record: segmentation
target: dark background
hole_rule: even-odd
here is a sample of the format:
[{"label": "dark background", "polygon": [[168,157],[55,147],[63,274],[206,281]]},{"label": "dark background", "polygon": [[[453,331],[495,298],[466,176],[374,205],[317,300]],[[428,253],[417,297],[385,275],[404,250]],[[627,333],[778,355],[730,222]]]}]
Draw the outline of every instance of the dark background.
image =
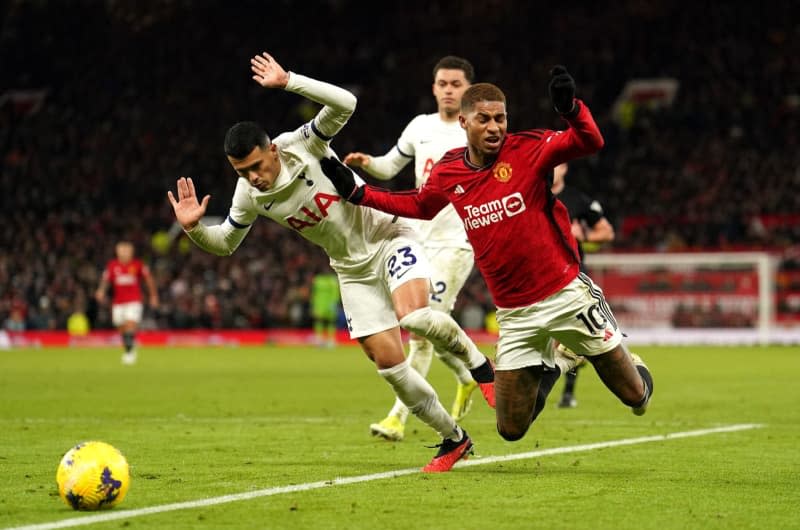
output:
[{"label": "dark background", "polygon": [[[477,80],[495,83],[507,93],[510,130],[564,127],[551,110],[546,89],[549,67],[564,63],[578,82],[578,94],[591,108],[608,143],[600,154],[573,164],[567,180],[600,200],[617,232],[614,251],[769,249],[783,256],[785,269],[795,266],[800,231],[800,11],[794,1],[723,5],[715,2],[631,1],[599,6],[595,3],[477,2],[319,2],[99,1],[7,1],[0,6],[0,322],[11,328],[64,328],[67,315],[84,309],[96,327],[109,327],[107,311],[98,309],[91,297],[117,240],[130,239],[156,274],[163,308],[148,315],[147,325],[166,327],[256,327],[308,325],[307,300],[311,276],[329,267],[322,251],[265,219],[258,222],[233,258],[216,258],[178,240],[162,253],[151,248],[152,235],[171,229],[174,217],[165,196],[178,176],[193,176],[200,194],[211,193],[210,215],[226,215],[236,178],[222,153],[222,137],[232,122],[248,119],[262,122],[272,135],[298,127],[317,110],[298,96],[257,86],[250,78],[249,57],[268,50],[286,69],[345,86],[359,96],[357,112],[331,145],[342,156],[353,149],[380,155],[389,149],[414,114],[436,111],[431,91],[432,67],[443,54],[467,57],[476,67]],[[613,118],[613,103],[628,80],[659,77],[677,78],[681,86],[670,108],[637,107],[632,122],[623,127]],[[475,273],[459,302],[457,314],[468,305],[491,308],[481,278]],[[380,184],[407,188],[412,181],[411,163],[398,180]],[[34,113],[29,91],[46,91]]]}]

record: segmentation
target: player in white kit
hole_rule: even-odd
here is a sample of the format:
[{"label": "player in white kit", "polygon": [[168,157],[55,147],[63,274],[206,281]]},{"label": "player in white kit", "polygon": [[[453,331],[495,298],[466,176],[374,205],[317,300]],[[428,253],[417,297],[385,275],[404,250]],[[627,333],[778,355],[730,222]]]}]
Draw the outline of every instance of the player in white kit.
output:
[{"label": "player in white kit", "polygon": [[252,122],[239,122],[229,129],[225,138],[225,150],[228,160],[239,176],[228,217],[219,225],[207,226],[200,222],[206,210],[210,195],[199,201],[192,180],[181,177],[177,183],[178,198],[168,192],[176,217],[192,240],[204,250],[219,255],[230,255],[239,245],[258,216],[265,216],[296,232],[325,250],[339,279],[343,304],[351,336],[358,339],[363,349],[398,396],[418,418],[438,432],[443,439],[436,456],[422,470],[429,472],[449,471],[456,461],[471,453],[472,441],[441,405],[433,388],[405,360],[399,325],[429,339],[437,346],[458,356],[471,370],[476,380],[490,382],[494,380],[493,366],[451,317],[429,307],[430,266],[412,228],[402,219],[351,204],[342,199],[322,171],[319,159],[336,155],[329,146],[331,138],[346,124],[356,105],[356,97],[344,89],[285,70],[267,52],[251,59],[252,78],[263,87],[286,89],[324,106],[313,119],[293,131],[281,134],[272,141],[260,125]]},{"label": "player in white kit", "polygon": [[[466,135],[458,120],[462,95],[474,79],[474,67],[465,59],[454,56],[445,56],[434,66],[432,91],[437,103],[437,113],[418,115],[409,122],[394,147],[383,156],[373,156],[359,152],[350,153],[343,160],[344,164],[361,168],[378,180],[392,180],[413,158],[416,188],[421,187],[427,179],[434,164],[449,150],[466,145]],[[474,253],[467,239],[463,225],[453,206],[449,205],[430,221],[408,220],[417,231],[433,268],[432,279],[431,307],[449,313],[453,310],[456,298],[473,268]],[[457,381],[456,396],[450,412],[458,422],[468,413],[471,405],[471,394],[478,386],[463,362],[448,352],[436,348],[423,337],[412,335],[409,341],[408,361],[423,377],[427,377],[434,352],[455,374]],[[396,441],[403,439],[409,409],[398,398],[386,418],[369,426],[373,435]]]}]

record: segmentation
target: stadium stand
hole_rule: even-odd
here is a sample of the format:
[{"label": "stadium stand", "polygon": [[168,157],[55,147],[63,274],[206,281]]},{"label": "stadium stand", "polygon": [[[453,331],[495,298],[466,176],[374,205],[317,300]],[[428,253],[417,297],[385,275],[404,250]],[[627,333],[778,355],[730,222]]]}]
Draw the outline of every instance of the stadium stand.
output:
[{"label": "stadium stand", "polygon": [[[106,311],[99,311],[91,295],[116,240],[131,239],[154,271],[161,295],[162,308],[147,315],[147,328],[257,328],[310,326],[308,303],[310,280],[329,265],[319,250],[263,219],[232,258],[219,259],[197,250],[170,231],[174,219],[165,195],[179,176],[192,176],[202,193],[211,193],[210,215],[225,216],[236,178],[222,153],[222,138],[228,125],[243,118],[262,121],[269,131],[281,131],[314,112],[290,93],[264,96],[249,78],[248,56],[268,46],[282,64],[350,87],[360,97],[357,112],[333,146],[338,151],[385,152],[410,114],[432,111],[433,100],[408,89],[428,83],[430,65],[444,53],[459,53],[475,63],[478,79],[498,83],[509,95],[511,128],[563,127],[548,107],[546,82],[549,65],[567,63],[595,114],[607,143],[601,154],[571,166],[570,184],[593,190],[618,232],[614,251],[771,250],[782,260],[777,282],[779,316],[800,322],[800,92],[800,60],[800,17],[793,2],[775,3],[769,10],[752,3],[624,2],[602,7],[580,2],[564,17],[526,2],[467,3],[454,13],[441,1],[351,6],[351,1],[320,2],[313,17],[303,17],[301,28],[273,20],[297,20],[292,2],[262,3],[161,0],[140,3],[91,0],[51,3],[11,0],[0,17],[0,156],[0,326],[9,329],[65,329],[70,314],[86,312],[93,328],[111,328]],[[618,102],[628,80],[673,79],[679,86],[670,103],[648,98]],[[455,309],[475,323],[494,309],[475,273]],[[409,167],[404,178],[381,184],[407,188],[412,181]]]}]

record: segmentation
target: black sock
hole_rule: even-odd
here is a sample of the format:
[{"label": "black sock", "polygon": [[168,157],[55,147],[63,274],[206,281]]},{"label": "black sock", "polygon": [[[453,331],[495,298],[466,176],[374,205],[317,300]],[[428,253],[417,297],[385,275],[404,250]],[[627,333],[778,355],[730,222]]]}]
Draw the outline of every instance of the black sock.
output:
[{"label": "black sock", "polygon": [[472,376],[476,382],[481,383],[489,383],[494,381],[494,371],[487,357],[485,363],[476,368],[469,370]]},{"label": "black sock", "polygon": [[134,333],[130,332],[125,332],[127,333],[122,333],[122,338],[124,346],[126,352],[132,351],[134,344]]},{"label": "black sock", "polygon": [[637,370],[645,383],[646,389],[645,397],[641,401],[639,404],[635,405],[637,407],[644,405],[650,398],[653,392],[653,381],[652,376],[649,371],[645,366],[636,365]]},{"label": "black sock", "polygon": [[533,414],[533,422],[544,408],[547,397],[551,392],[556,381],[561,374],[560,368],[556,366],[555,368],[545,368],[540,380],[537,394],[536,403]]},{"label": "black sock", "polygon": [[565,374],[565,379],[564,394],[574,394],[575,387],[577,376],[577,371],[571,370]]}]

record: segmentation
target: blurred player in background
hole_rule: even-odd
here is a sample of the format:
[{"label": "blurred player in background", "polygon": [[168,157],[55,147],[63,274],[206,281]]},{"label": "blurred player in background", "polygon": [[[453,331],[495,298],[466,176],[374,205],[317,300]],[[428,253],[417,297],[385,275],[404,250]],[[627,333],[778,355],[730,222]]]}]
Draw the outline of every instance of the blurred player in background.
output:
[{"label": "blurred player in background", "polygon": [[[565,178],[568,171],[568,164],[564,163],[554,167],[551,193],[566,206],[571,222],[571,231],[577,242],[580,259],[580,271],[584,274],[588,274],[585,264],[585,251],[584,247],[588,244],[596,246],[612,242],[616,236],[612,224],[606,219],[601,204],[576,188],[566,185]],[[577,406],[577,401],[574,396],[578,367],[565,373],[565,384],[558,406],[562,408],[571,408]]]},{"label": "blurred player in background", "polygon": [[319,345],[333,347],[336,343],[336,325],[341,300],[338,281],[335,274],[328,272],[316,274],[312,280],[311,293],[311,310],[315,339]]},{"label": "blurred player in background", "polygon": [[460,122],[467,134],[467,147],[449,151],[434,168],[425,185],[413,192],[393,192],[360,184],[352,170],[330,157],[323,166],[340,194],[349,201],[400,216],[431,219],[450,202],[457,208],[475,252],[476,262],[495,301],[500,335],[497,347],[495,383],[497,428],[504,440],[520,440],[543,409],[547,397],[559,375],[573,369],[580,359],[569,351],[552,348],[554,339],[587,357],[607,387],[638,416],[645,413],[653,388],[652,376],[640,358],[625,349],[620,331],[601,291],[588,276],[580,273],[577,246],[565,206],[554,198],[550,190],[552,171],[558,164],[597,152],[603,145],[603,138],[587,106],[575,97],[575,81],[563,66],[553,67],[548,88],[554,108],[571,126],[562,131],[536,129],[507,135],[506,97],[497,86],[487,83],[474,84],[462,96]]},{"label": "blurred player in background", "polygon": [[365,353],[376,365],[379,373],[417,417],[439,433],[443,440],[435,457],[422,470],[428,472],[449,471],[456,461],[471,453],[472,442],[467,434],[445,410],[432,387],[406,362],[399,326],[430,339],[437,347],[450,351],[467,364],[493,404],[493,366],[449,315],[429,307],[430,266],[412,228],[404,220],[376,211],[357,207],[342,200],[322,171],[319,159],[336,156],[329,144],[349,119],[357,105],[355,96],[342,88],[284,70],[268,53],[251,59],[253,79],[263,87],[283,89],[324,105],[314,118],[293,131],[282,134],[271,141],[262,127],[254,122],[239,122],[229,129],[225,138],[225,150],[228,160],[239,176],[227,219],[222,224],[207,226],[200,222],[206,210],[210,195],[199,201],[192,179],[180,178],[177,183],[178,199],[168,192],[176,217],[188,235],[200,248],[218,255],[230,255],[239,245],[258,216],[266,216],[325,249],[339,279],[342,301],[351,337],[358,339]]},{"label": "blurred player in background", "polygon": [[[416,188],[422,186],[430,174],[434,164],[449,150],[466,145],[466,136],[458,121],[461,96],[474,80],[474,68],[470,62],[460,57],[446,56],[439,60],[433,70],[433,84],[432,91],[437,103],[437,113],[418,115],[408,123],[394,147],[383,156],[373,156],[359,152],[350,153],[344,159],[344,164],[361,168],[378,180],[388,180],[395,177],[413,158]],[[473,268],[474,255],[463,226],[452,206],[447,206],[431,221],[410,220],[416,229],[432,267],[432,282],[431,307],[448,313],[452,312],[456,298]],[[471,394],[478,385],[462,362],[447,352],[436,349],[436,354],[455,374],[457,381],[456,396],[450,412],[458,422],[467,414],[471,405]],[[371,434],[395,441],[402,440],[409,410],[398,398],[386,418],[370,426]],[[424,377],[428,375],[434,350],[433,345],[422,337],[412,334],[409,341],[408,363]]]},{"label": "blurred player in background", "polygon": [[134,257],[134,245],[130,242],[122,241],[117,243],[115,248],[116,258],[109,261],[102,275],[100,283],[95,293],[95,297],[99,304],[105,304],[107,288],[112,285],[113,295],[111,304],[112,322],[121,334],[124,348],[122,356],[122,364],[134,364],[137,359],[137,353],[135,347],[135,340],[138,327],[142,319],[143,309],[142,282],[147,286],[149,305],[153,308],[157,308],[159,302],[158,293],[152,276],[147,266],[139,259]]}]

